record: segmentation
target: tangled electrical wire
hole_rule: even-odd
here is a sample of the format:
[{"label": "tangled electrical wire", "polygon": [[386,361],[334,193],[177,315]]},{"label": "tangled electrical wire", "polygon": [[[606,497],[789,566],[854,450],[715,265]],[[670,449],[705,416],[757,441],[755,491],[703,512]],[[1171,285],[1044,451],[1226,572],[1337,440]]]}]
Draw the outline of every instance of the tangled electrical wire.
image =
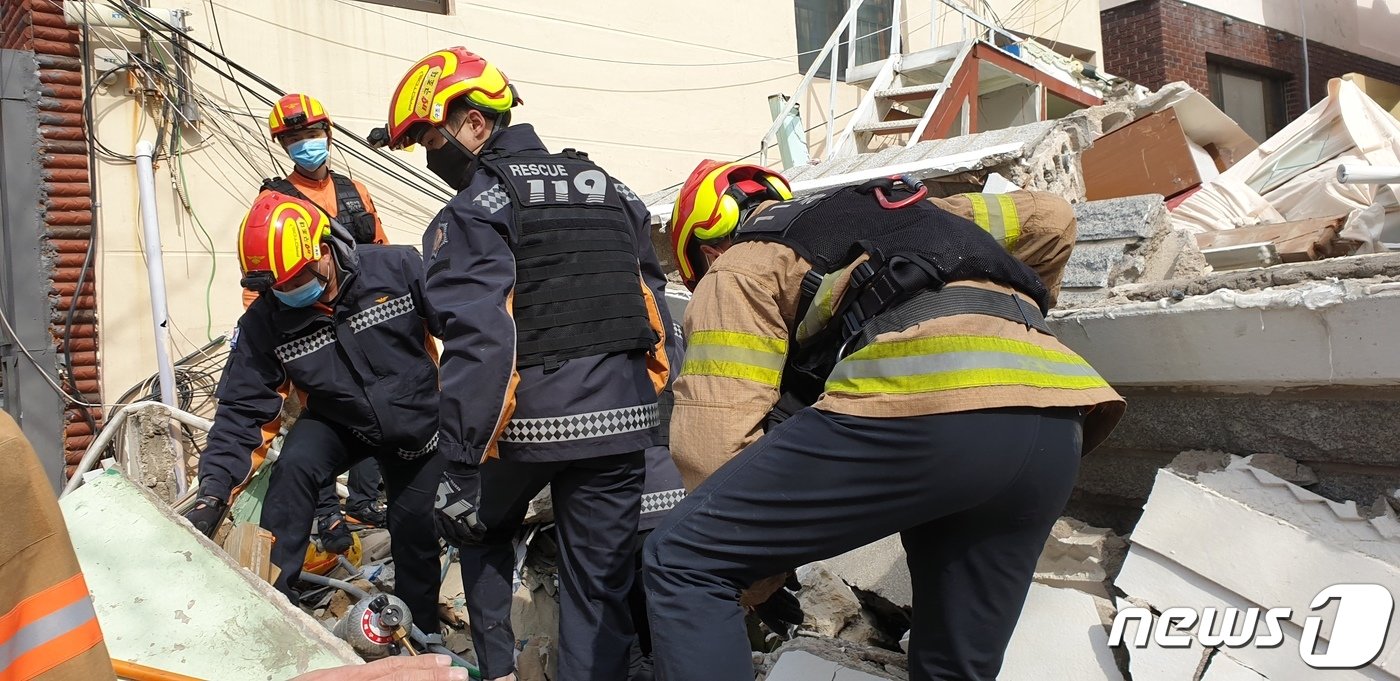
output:
[{"label": "tangled electrical wire", "polygon": [[[227,335],[222,335],[175,362],[174,366],[176,407],[192,414],[209,417],[216,403],[215,395],[229,352]],[[155,374],[132,386],[117,400],[117,404],[126,405],[144,401],[160,401],[159,375]],[[185,438],[194,451],[202,451],[208,434],[180,425]]]}]

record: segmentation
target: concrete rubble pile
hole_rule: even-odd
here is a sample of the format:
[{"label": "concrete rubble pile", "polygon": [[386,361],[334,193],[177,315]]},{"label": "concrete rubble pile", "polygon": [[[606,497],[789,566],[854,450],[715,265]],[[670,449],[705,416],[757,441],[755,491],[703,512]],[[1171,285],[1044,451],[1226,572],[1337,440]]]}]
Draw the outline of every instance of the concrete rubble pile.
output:
[{"label": "concrete rubble pile", "polygon": [[[1356,190],[1330,179],[1338,162],[1395,163],[1400,146],[1364,143],[1375,130],[1400,132],[1394,118],[1378,118],[1349,83],[1333,82],[1330,99],[1260,147],[1200,94],[1178,83],[1138,101],[1113,102],[1054,121],[904,146],[789,170],[797,195],[847,183],[884,167],[911,173],[938,195],[981,190],[985,184],[1052,191],[1073,202],[1079,234],[1050,323],[1060,339],[1091,362],[1130,401],[1127,416],[1106,444],[1084,460],[1075,494],[1045,545],[1000,677],[1007,681],[1052,679],[1217,681],[1300,678],[1310,672],[1297,652],[1314,596],[1338,579],[1382,585],[1400,594],[1400,482],[1392,443],[1400,441],[1400,363],[1389,348],[1400,303],[1400,257],[1386,246],[1400,241],[1394,185]],[[766,681],[908,679],[907,649],[914,601],[902,543],[896,535],[796,570],[805,621],[789,639],[750,619],[758,678]],[[354,658],[350,648],[329,634],[354,606],[345,592],[327,588],[298,612],[270,592],[265,538],[245,521],[257,512],[234,508],[242,524],[219,536],[232,559],[192,536],[153,538],[174,552],[197,551],[212,573],[235,572],[243,582],[218,603],[262,609],[272,631],[306,645],[287,670],[313,659]],[[548,489],[531,504],[517,549],[516,589],[512,609],[521,681],[558,681],[559,591]],[[1130,642],[1171,608],[1292,608],[1280,648],[1180,646],[1108,645],[1120,612],[1149,613],[1120,632]],[[176,502],[170,463],[183,452],[160,417],[142,415],[127,428],[125,474],[164,503]],[[73,533],[102,611],[142,613],[141,598],[98,588],[115,556],[95,534]],[[473,660],[464,589],[456,563],[447,561],[440,602],[446,647]],[[383,531],[364,535],[364,569],[332,572],[366,591],[393,593],[392,565]],[[1400,678],[1398,642],[1361,669],[1335,674],[1342,678]],[[1307,163],[1282,164],[1295,149],[1345,128],[1356,132]],[[120,478],[112,472],[65,500],[65,512],[94,514],[87,504]],[[664,226],[674,189],[645,197],[658,223],[656,253],[671,250]],[[178,670],[190,663],[173,648],[149,658]],[[202,612],[194,600],[175,614]],[[1119,148],[1143,150],[1131,160]]]}]

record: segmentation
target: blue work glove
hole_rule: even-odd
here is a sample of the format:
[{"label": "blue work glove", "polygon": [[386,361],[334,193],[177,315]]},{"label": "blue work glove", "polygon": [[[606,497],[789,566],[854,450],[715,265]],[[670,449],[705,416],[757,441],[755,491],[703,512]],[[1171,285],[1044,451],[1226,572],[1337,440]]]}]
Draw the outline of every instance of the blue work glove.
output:
[{"label": "blue work glove", "polygon": [[464,544],[478,543],[484,536],[486,528],[480,519],[480,477],[477,465],[457,463],[449,463],[440,480],[435,501],[434,520],[440,537],[450,545],[459,548]]}]

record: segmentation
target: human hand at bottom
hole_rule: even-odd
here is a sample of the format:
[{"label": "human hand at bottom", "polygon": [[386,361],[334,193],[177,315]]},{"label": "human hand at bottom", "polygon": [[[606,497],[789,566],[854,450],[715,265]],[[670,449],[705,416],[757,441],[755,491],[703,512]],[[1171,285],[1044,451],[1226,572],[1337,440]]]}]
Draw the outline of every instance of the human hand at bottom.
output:
[{"label": "human hand at bottom", "polygon": [[422,655],[418,656],[396,656],[361,665],[352,665],[310,672],[293,678],[288,681],[469,681],[468,671],[461,668],[451,668],[451,659],[443,655]]}]

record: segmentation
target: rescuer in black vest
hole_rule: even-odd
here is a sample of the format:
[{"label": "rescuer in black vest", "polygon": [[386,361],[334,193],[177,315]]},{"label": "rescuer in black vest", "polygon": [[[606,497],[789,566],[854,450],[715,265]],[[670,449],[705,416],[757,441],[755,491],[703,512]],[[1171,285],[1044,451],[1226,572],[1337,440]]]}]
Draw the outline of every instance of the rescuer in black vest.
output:
[{"label": "rescuer in black vest", "polygon": [[627,598],[634,577],[633,550],[641,507],[645,449],[658,444],[658,396],[669,376],[664,341],[669,316],[660,305],[665,280],[650,243],[648,212],[637,196],[579,152],[549,153],[530,125],[509,126],[511,109],[520,102],[503,73],[480,57],[458,47],[435,52],[411,67],[391,98],[388,127],[370,136],[394,148],[424,144],[428,168],[458,192],[436,217],[424,237],[428,314],[443,327],[441,449],[449,463],[438,491],[436,515],[442,537],[459,547],[476,654],[485,679],[512,678],[515,640],[510,627],[514,535],[534,494],[551,484],[560,556],[560,676],[571,681],[616,681],[626,678],[627,654],[634,636]]}]

